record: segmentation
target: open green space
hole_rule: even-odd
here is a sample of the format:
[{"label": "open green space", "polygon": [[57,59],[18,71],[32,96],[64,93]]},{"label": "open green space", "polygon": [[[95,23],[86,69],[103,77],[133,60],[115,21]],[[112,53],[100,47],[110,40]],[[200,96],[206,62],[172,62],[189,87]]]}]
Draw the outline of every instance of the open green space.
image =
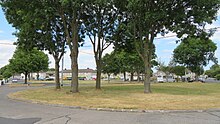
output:
[{"label": "open green space", "polygon": [[102,108],[125,109],[133,109],[156,110],[188,110],[207,109],[220,108],[220,84],[212,83],[160,83],[152,84],[152,89],[153,93],[149,94],[143,94],[143,84],[131,83],[124,84],[116,83],[104,83],[102,90],[95,90],[94,86],[95,82],[87,81],[82,81],[81,83],[89,84],[93,85],[82,85],[80,88],[80,93],[74,94],[70,93],[70,87],[64,87],[60,90],[56,90],[52,87],[53,88],[45,88],[37,89],[22,91],[8,95],[11,98],[26,100],[30,100],[34,102],[37,102],[49,104],[57,104],[69,106],[79,106],[87,108]]}]

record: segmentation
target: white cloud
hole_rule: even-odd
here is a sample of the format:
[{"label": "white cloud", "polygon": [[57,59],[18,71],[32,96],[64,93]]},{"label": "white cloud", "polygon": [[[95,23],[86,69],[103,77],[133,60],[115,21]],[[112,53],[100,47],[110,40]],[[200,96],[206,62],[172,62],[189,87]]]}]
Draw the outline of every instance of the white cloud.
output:
[{"label": "white cloud", "polygon": [[8,64],[9,59],[11,59],[16,48],[16,46],[12,45],[13,41],[7,40],[0,40],[0,44],[1,42],[0,47],[0,68]]},{"label": "white cloud", "polygon": [[173,51],[174,50],[166,49],[161,51],[164,53],[170,53],[170,55]]},{"label": "white cloud", "polygon": [[4,33],[1,29],[0,32],[0,33]]}]

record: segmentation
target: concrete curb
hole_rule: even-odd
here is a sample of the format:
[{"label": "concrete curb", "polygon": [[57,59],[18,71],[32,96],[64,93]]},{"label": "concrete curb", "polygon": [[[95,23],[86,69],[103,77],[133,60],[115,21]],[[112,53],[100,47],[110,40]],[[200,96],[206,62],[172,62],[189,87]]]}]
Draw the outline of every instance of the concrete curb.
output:
[{"label": "concrete curb", "polygon": [[9,96],[11,94],[8,94],[7,97],[8,99],[13,100],[20,101],[22,102],[35,104],[44,105],[55,107],[60,107],[72,109],[80,109],[85,110],[100,111],[115,112],[119,112],[136,113],[191,113],[196,112],[200,113],[205,112],[220,112],[220,108],[213,109],[199,110],[147,110],[131,109],[119,109],[103,108],[92,108],[77,106],[68,106],[60,104],[51,104],[40,102],[35,102],[31,100],[26,100],[17,98],[13,98]]}]

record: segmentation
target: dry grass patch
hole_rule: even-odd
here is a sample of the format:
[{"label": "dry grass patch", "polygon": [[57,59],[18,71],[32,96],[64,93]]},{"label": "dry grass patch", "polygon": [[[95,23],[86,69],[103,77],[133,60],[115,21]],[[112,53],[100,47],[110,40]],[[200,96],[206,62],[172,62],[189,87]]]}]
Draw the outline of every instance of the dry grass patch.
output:
[{"label": "dry grass patch", "polygon": [[40,87],[45,85],[43,84],[20,84],[16,83],[16,85],[14,82],[13,84],[9,84],[9,87],[13,88],[14,87]]},{"label": "dry grass patch", "polygon": [[18,92],[16,93],[10,94],[10,97],[15,98],[20,98],[26,100],[31,100],[34,102],[40,102],[52,104],[60,104],[70,106],[79,106],[93,108],[103,108],[126,109],[136,109],[159,110],[183,110],[205,109],[220,108],[220,84],[214,84],[192,83],[166,83],[162,84],[153,84],[152,89],[153,93],[149,94],[143,94],[143,84],[106,84],[102,90],[95,90],[93,86],[88,86],[80,87],[80,93],[74,94],[70,93],[70,88],[66,87],[59,91],[57,91],[52,88],[37,89]]}]

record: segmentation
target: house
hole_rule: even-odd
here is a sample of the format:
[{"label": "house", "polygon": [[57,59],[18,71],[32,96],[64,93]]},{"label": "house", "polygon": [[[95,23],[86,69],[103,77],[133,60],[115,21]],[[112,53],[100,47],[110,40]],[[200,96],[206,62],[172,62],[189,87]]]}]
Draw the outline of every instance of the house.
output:
[{"label": "house", "polygon": [[165,73],[162,71],[156,71],[158,72],[154,73],[154,77],[156,77],[158,83],[159,82],[166,82],[166,73]]},{"label": "house", "polygon": [[30,75],[31,79],[37,79],[37,78],[41,80],[45,80],[43,79],[50,77],[55,77],[55,71],[51,71],[43,72],[44,71],[37,73],[31,73]]},{"label": "house", "polygon": [[196,77],[196,74],[191,71],[187,69],[186,68],[185,75],[183,77],[185,80],[186,81],[190,82],[195,81]]},{"label": "house", "polygon": [[156,77],[158,83],[159,82],[175,82],[175,78],[177,78],[177,76],[175,74],[171,73],[168,75],[164,72],[162,71],[156,71],[158,72],[154,73],[154,77]]},{"label": "house", "polygon": [[[88,68],[86,69],[80,69],[78,70],[78,74],[79,80],[92,80],[96,79],[96,71],[92,69]],[[64,71],[63,69],[63,78],[69,80],[73,79],[72,78],[72,71],[70,70],[65,69]],[[60,73],[60,77],[62,73],[62,72],[61,70]]]}]

